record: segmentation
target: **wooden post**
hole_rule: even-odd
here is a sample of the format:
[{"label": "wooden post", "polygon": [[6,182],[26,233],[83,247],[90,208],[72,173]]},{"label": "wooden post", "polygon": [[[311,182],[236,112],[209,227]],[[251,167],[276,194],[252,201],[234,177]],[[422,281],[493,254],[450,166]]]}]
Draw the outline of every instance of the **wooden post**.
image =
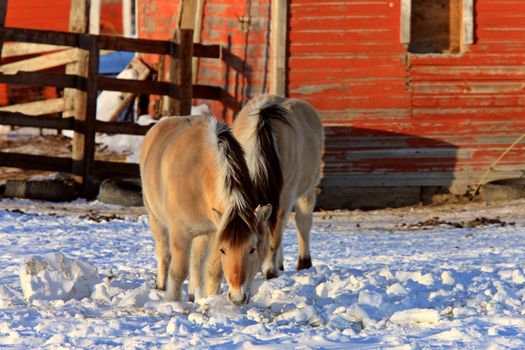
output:
[{"label": "wooden post", "polygon": [[463,37],[463,45],[470,45],[474,43],[474,0],[463,0],[462,12],[463,30],[462,39]]},{"label": "wooden post", "polygon": [[[190,83],[193,84],[195,75],[193,73],[193,60],[192,53],[191,51],[190,60],[190,65],[186,68],[181,68],[186,64],[181,61],[181,55],[176,59],[173,52],[170,56],[170,61],[169,65],[168,78],[171,83],[178,84],[181,88],[181,94],[179,102],[175,100],[171,97],[165,96],[162,99],[162,115],[187,115],[191,114],[191,92],[189,99],[189,108],[184,109],[184,103],[181,104],[182,99],[187,98],[182,91],[182,87],[181,84],[189,76]],[[177,21],[179,30],[193,30],[195,26],[196,12],[202,0],[181,0]],[[175,30],[172,40],[175,44],[179,44],[179,54],[182,50],[180,48],[182,44],[181,40],[186,40]],[[190,70],[184,72],[180,77],[179,74],[181,69]],[[181,76],[185,76],[186,78],[181,78]],[[193,42],[193,37],[190,41]]]},{"label": "wooden post", "polygon": [[90,0],[89,9],[89,21],[88,19],[89,28],[88,32],[91,34],[96,34],[96,35],[100,34],[100,26],[101,4],[101,0]]},{"label": "wooden post", "polygon": [[[86,93],[82,91],[68,88],[64,90],[64,111],[62,115],[63,118],[72,117],[80,121],[84,121],[86,117]],[[70,21],[69,28],[71,32],[82,33],[87,33],[88,29],[89,13],[89,0],[71,0]],[[83,164],[85,145],[85,139],[84,134],[75,132],[73,137],[72,146],[72,151],[73,167],[72,172],[75,174],[84,174]],[[86,77],[88,68],[87,59],[88,61],[88,53],[81,49],[78,62],[66,65],[66,74],[72,74]]]},{"label": "wooden post", "polygon": [[[193,43],[201,43],[202,28],[202,24],[204,12],[204,0],[197,0],[197,5],[195,13],[195,20],[193,24],[193,31],[194,29],[193,38]],[[192,62],[192,80],[193,84],[196,84],[198,80],[199,64],[200,57],[193,57]]]},{"label": "wooden post", "polygon": [[98,36],[88,36],[89,44],[89,61],[88,68],[86,112],[84,135],[83,161],[82,172],[84,195],[89,198],[95,194],[92,185],[92,177],[95,154],[96,115],[97,105],[98,80],[99,62],[99,57]]},{"label": "wooden post", "polygon": [[287,19],[288,1],[282,0],[271,0],[271,7],[270,41],[271,53],[270,89],[270,93],[282,96],[285,96],[286,92],[286,56],[287,34]]},{"label": "wooden post", "polygon": [[[204,0],[182,0],[180,7],[179,16],[179,29],[193,29],[193,43],[199,43],[201,39],[202,27],[202,22],[204,10]],[[197,82],[199,59],[198,57],[192,57],[192,82],[195,83]]]},{"label": "wooden post", "polygon": [[[0,0],[0,28],[5,27],[6,16],[7,12],[7,0]],[[4,41],[3,35],[1,38],[0,36],[0,60],[2,56],[2,52]]]},{"label": "wooden post", "polygon": [[174,31],[172,50],[170,54],[170,58],[169,79],[170,83],[178,85],[180,93],[179,98],[175,100],[172,95],[169,99],[169,115],[177,115],[179,116],[191,114],[192,92],[192,73],[193,41],[193,31],[189,29],[182,29]]},{"label": "wooden post", "polygon": [[195,17],[197,6],[197,0],[182,0],[180,5],[179,18],[179,29],[194,29]]},{"label": "wooden post", "polygon": [[132,14],[131,12],[132,6],[131,0],[123,0],[122,3],[122,14],[123,32],[123,36],[129,38],[133,37],[133,32],[132,27],[133,29],[132,18]]},{"label": "wooden post", "polygon": [[450,0],[450,12],[449,16],[450,20],[450,30],[449,34],[450,38],[450,47],[449,49],[451,53],[460,53],[462,46],[462,36],[463,31],[462,18],[463,7],[462,0]]},{"label": "wooden post", "polygon": [[400,35],[400,42],[408,47],[410,43],[411,27],[411,8],[412,0],[401,0],[401,12]]}]

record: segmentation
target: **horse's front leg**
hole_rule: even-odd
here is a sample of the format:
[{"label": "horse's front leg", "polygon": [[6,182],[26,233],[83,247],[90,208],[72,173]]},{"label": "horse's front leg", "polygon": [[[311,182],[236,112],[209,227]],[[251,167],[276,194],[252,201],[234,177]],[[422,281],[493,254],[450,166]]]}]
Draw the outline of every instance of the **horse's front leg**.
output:
[{"label": "horse's front leg", "polygon": [[170,227],[169,232],[171,252],[171,259],[168,276],[166,297],[165,297],[166,301],[180,301],[182,296],[182,286],[188,275],[188,270],[191,248],[191,236],[179,228],[174,227]]},{"label": "horse's front leg", "polygon": [[219,294],[220,288],[223,272],[221,262],[221,258],[220,254],[219,247],[215,239],[210,238],[209,240],[207,261],[206,262],[205,280],[204,282],[205,296]]},{"label": "horse's front leg", "polygon": [[188,292],[190,301],[194,301],[197,289],[201,288],[203,283],[203,265],[204,267],[209,241],[209,235],[201,235],[193,239],[192,246],[191,256],[190,277]]},{"label": "horse's front leg", "polygon": [[274,230],[270,234],[269,243],[269,247],[265,258],[262,265],[262,271],[266,279],[278,277],[277,267],[280,267],[281,263],[280,254],[282,254],[281,250],[282,238],[283,232],[287,223],[288,218],[290,211],[289,209],[279,212],[276,225]]}]

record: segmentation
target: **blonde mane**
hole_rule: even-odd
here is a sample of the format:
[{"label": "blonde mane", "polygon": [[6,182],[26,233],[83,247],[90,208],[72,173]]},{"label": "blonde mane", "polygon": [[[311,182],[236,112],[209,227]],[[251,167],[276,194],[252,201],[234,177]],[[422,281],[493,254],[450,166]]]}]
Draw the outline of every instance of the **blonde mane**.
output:
[{"label": "blonde mane", "polygon": [[210,123],[210,130],[212,139],[216,145],[217,155],[218,179],[216,186],[219,200],[225,209],[219,226],[223,229],[218,239],[223,242],[228,242],[233,246],[238,246],[243,244],[250,238],[245,232],[257,232],[254,212],[256,205],[256,198],[253,183],[251,182],[242,147],[232,134],[230,128],[222,122],[213,119]]}]

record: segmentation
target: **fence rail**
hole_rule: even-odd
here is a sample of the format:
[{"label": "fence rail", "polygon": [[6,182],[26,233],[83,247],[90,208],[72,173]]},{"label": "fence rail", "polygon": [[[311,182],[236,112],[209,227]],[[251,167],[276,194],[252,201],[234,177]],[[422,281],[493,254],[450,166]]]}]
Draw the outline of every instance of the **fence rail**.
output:
[{"label": "fence rail", "polygon": [[[73,47],[88,51],[88,76],[84,77],[77,75],[19,71],[14,74],[0,74],[0,83],[29,85],[38,87],[49,86],[60,88],[73,88],[87,93],[86,120],[71,118],[52,118],[48,116],[31,116],[16,112],[0,111],[0,124],[8,125],[71,130],[83,135],[83,158],[79,160],[67,157],[56,157],[0,152],[0,166],[39,170],[67,172],[81,177],[84,187],[84,196],[94,192],[91,179],[117,175],[138,176],[138,164],[99,161],[95,161],[95,133],[99,132],[138,135],[144,135],[150,127],[114,122],[102,122],[96,120],[97,91],[104,90],[126,92],[136,94],[168,95],[174,102],[175,114],[186,115],[190,113],[192,97],[199,98],[221,100],[222,88],[202,85],[191,85],[191,75],[186,70],[191,67],[191,57],[221,58],[221,46],[196,44],[187,39],[192,37],[192,30],[179,30],[175,36],[179,41],[174,40],[168,41],[122,38],[109,36],[3,27],[5,19],[6,0],[0,0],[0,50],[5,42],[20,42]],[[100,50],[112,50],[137,52],[170,56],[172,64],[170,70],[173,74],[170,82],[158,81],[144,81],[103,77],[98,74]]]}]

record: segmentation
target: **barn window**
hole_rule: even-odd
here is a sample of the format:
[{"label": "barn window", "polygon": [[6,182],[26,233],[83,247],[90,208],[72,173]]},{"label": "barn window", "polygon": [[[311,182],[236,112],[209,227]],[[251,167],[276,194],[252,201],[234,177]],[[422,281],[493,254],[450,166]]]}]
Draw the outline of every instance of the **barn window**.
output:
[{"label": "barn window", "polygon": [[401,42],[406,45],[409,52],[417,54],[432,54],[460,53],[465,49],[465,45],[473,44],[473,0],[402,0],[401,27]]}]

